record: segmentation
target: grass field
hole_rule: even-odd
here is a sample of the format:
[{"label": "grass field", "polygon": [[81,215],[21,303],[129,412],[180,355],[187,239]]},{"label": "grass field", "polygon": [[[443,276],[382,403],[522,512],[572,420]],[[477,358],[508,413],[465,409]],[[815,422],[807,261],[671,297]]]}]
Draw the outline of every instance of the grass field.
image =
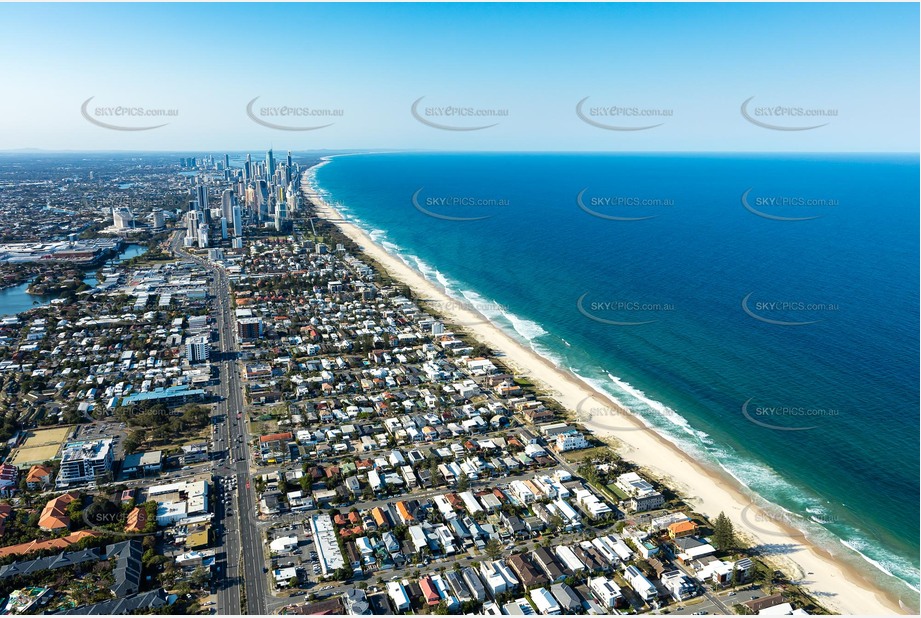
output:
[{"label": "grass field", "polygon": [[26,432],[26,438],[22,445],[22,448],[30,448],[55,443],[60,445],[69,437],[73,429],[72,427],[56,427],[47,429],[33,430]]},{"label": "grass field", "polygon": [[11,461],[11,464],[19,468],[26,467],[54,459],[59,453],[61,446],[60,444],[50,444],[52,445],[39,446],[28,448],[21,448],[17,449]]},{"label": "grass field", "polygon": [[73,427],[57,427],[47,429],[31,430],[26,433],[26,438],[20,447],[16,449],[11,461],[12,465],[22,468],[54,459],[58,454],[61,448],[73,431]]}]

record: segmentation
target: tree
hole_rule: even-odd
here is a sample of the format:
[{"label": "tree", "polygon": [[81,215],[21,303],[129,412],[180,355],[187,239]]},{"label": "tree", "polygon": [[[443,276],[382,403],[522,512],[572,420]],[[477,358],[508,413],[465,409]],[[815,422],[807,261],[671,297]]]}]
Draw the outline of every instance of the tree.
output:
[{"label": "tree", "polygon": [[497,560],[501,555],[502,547],[499,541],[495,539],[490,539],[486,544],[484,550],[487,556],[492,560]]},{"label": "tree", "polygon": [[126,453],[131,454],[137,451],[139,447],[143,444],[146,439],[146,432],[142,429],[136,429],[130,433],[123,444]]},{"label": "tree", "polygon": [[82,517],[83,519],[83,494],[66,506],[66,513],[71,522],[71,525],[76,525],[83,524]]},{"label": "tree", "polygon": [[210,579],[210,572],[203,567],[199,567],[194,570],[190,578],[190,580],[194,586],[199,587],[203,587]]},{"label": "tree", "polygon": [[458,480],[457,485],[457,491],[461,492],[469,490],[469,479],[466,473],[462,472]]},{"label": "tree", "polygon": [[152,436],[153,440],[158,441],[164,441],[170,438],[174,433],[168,425],[159,425],[154,427],[152,431]]},{"label": "tree", "polygon": [[461,607],[461,613],[465,615],[471,615],[479,613],[481,608],[481,604],[475,600],[471,600],[462,602]]},{"label": "tree", "polygon": [[725,551],[729,551],[735,548],[736,542],[733,525],[724,512],[720,512],[714,523],[712,539],[718,548]]}]

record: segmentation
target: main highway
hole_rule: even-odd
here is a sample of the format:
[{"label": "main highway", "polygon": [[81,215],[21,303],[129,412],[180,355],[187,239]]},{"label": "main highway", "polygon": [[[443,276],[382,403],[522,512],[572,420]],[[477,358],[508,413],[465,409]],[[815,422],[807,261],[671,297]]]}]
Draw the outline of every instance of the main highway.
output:
[{"label": "main highway", "polygon": [[[262,615],[267,613],[266,600],[268,593],[264,569],[266,562],[250,465],[249,442],[239,370],[237,363],[237,348],[230,294],[230,285],[225,271],[207,260],[185,251],[183,247],[184,230],[173,234],[171,245],[173,253],[204,267],[212,273],[211,293],[214,303],[218,339],[217,354],[212,354],[212,364],[216,364],[219,372],[218,401],[213,417],[217,446],[212,450],[218,456],[214,475],[221,491],[216,490],[215,519],[218,541],[224,549],[223,556],[218,560],[215,578],[217,590],[217,614],[235,614]],[[226,490],[230,498],[225,505],[222,493]],[[242,604],[245,595],[245,612]]]}]

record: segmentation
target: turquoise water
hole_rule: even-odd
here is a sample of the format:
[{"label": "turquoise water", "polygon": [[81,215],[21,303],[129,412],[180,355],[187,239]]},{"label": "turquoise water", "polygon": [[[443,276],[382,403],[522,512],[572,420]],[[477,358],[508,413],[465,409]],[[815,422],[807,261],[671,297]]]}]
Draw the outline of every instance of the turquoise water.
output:
[{"label": "turquoise water", "polygon": [[786,509],[777,516],[843,559],[850,560],[908,606],[917,607],[919,494],[918,487],[918,157],[858,156],[527,154],[380,154],[337,157],[315,172],[318,189],[390,251],[550,360],[613,396],[686,452],[733,475],[756,496]]}]

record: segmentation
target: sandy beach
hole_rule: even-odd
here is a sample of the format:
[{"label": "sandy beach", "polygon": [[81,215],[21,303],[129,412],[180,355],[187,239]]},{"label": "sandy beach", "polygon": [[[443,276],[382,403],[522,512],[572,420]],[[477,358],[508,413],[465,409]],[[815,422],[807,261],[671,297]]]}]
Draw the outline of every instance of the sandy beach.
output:
[{"label": "sandy beach", "polygon": [[566,370],[554,365],[501,330],[470,306],[455,299],[377,244],[362,230],[344,220],[342,215],[316,195],[310,194],[318,216],[332,222],[395,279],[410,287],[423,307],[429,302],[448,309],[446,318],[498,352],[501,361],[518,374],[527,377],[569,410],[579,412],[580,422],[602,440],[616,439],[618,452],[627,460],[640,466],[681,495],[698,512],[714,519],[721,511],[731,518],[740,536],[760,548],[762,557],[787,573],[790,578],[807,588],[826,609],[840,614],[885,615],[905,613],[895,600],[887,597],[847,563],[837,561],[827,552],[813,545],[781,516],[764,511],[753,503],[754,498],[731,476],[702,465],[652,430],[606,395],[594,389]]}]

